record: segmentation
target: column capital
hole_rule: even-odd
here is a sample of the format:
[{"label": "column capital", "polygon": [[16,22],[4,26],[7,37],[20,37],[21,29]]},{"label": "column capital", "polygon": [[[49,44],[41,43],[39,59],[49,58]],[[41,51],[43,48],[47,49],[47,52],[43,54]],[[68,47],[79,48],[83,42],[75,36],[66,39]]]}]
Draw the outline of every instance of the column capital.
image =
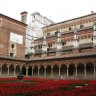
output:
[{"label": "column capital", "polygon": [[59,65],[59,68],[61,68],[61,65]]},{"label": "column capital", "polygon": [[33,69],[36,67],[32,66],[32,70]]},{"label": "column capital", "polygon": [[96,64],[94,62],[94,67],[96,67]]},{"label": "column capital", "polygon": [[67,64],[67,70],[69,68],[69,64]]},{"label": "column capital", "polygon": [[22,68],[22,65],[19,67]]},{"label": "column capital", "polygon": [[14,69],[16,69],[16,65],[14,65]]},{"label": "column capital", "polygon": [[92,63],[94,63],[94,65],[96,65],[96,61]]},{"label": "column capital", "polygon": [[8,69],[10,65],[7,65],[7,67]]},{"label": "column capital", "polygon": [[40,66],[38,66],[38,69],[40,69]]},{"label": "column capital", "polygon": [[55,66],[51,65],[51,69],[53,69],[53,67]]},{"label": "column capital", "polygon": [[20,70],[22,70],[22,66],[20,66]]},{"label": "column capital", "polygon": [[77,64],[75,64],[75,68],[77,69]]},{"label": "column capital", "polygon": [[2,65],[0,65],[0,68],[2,68]]},{"label": "column capital", "polygon": [[27,71],[29,68],[29,67],[25,67]]},{"label": "column capital", "polygon": [[96,23],[94,23],[93,28],[94,31],[96,31]]},{"label": "column capital", "polygon": [[44,68],[45,69],[48,67],[45,65]]},{"label": "column capital", "polygon": [[84,64],[84,68],[86,68],[86,64]]}]

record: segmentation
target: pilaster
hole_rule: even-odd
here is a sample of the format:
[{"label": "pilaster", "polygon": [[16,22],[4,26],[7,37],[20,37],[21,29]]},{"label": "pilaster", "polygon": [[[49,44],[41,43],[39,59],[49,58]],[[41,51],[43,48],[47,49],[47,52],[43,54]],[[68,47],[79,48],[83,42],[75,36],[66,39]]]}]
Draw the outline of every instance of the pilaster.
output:
[{"label": "pilaster", "polygon": [[62,42],[61,37],[61,33],[57,31],[56,34],[57,42],[56,46],[57,44],[56,56],[58,56],[62,54]]},{"label": "pilaster", "polygon": [[74,34],[73,47],[73,53],[79,53],[80,52],[79,49],[79,40],[77,32],[77,31],[76,27],[74,30]]},{"label": "pilaster", "polygon": [[46,57],[47,55],[47,47],[48,49],[46,37],[44,36],[42,48],[42,57]]},{"label": "pilaster", "polygon": [[93,47],[96,51],[96,22],[93,26]]}]

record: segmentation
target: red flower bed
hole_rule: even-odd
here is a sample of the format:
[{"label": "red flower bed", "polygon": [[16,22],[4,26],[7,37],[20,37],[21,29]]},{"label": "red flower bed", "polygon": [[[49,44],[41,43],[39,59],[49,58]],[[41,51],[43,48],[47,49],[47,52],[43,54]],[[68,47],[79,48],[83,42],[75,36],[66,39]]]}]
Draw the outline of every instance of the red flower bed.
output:
[{"label": "red flower bed", "polygon": [[[85,81],[81,80],[58,80],[58,79],[56,80],[52,79],[36,78],[24,78],[23,81],[18,81],[18,79],[16,78],[0,78],[0,96],[96,96],[96,80]],[[81,86],[85,84],[85,82],[88,82],[88,85],[83,86]],[[77,87],[79,88],[76,88]]]}]

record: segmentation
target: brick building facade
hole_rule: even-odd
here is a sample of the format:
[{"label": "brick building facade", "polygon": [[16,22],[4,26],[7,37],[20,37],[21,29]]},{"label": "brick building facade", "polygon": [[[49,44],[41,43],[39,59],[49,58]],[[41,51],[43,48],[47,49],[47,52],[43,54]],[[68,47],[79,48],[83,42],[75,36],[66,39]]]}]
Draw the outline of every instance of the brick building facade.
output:
[{"label": "brick building facade", "polygon": [[[29,58],[25,59],[27,58],[20,59],[22,58],[15,58],[15,56],[11,57],[7,57],[11,55],[12,55],[11,52],[14,52],[15,55],[16,53],[18,57],[23,57],[24,55],[24,49],[23,49],[25,45],[24,42],[22,44],[22,39],[18,40],[18,37],[22,38],[21,33],[24,37],[26,35],[22,32],[25,32],[26,26],[26,24],[24,24],[15,20],[16,25],[20,24],[20,27],[16,27],[14,24],[14,26],[9,23],[7,23],[7,27],[3,20],[8,19],[8,17],[4,16],[4,19],[2,15],[0,16],[2,17],[0,20],[0,36],[2,35],[0,38],[1,42],[2,40],[0,47],[1,47],[0,52],[0,54],[4,54],[2,55],[0,55],[0,76],[6,76],[4,75],[11,76],[15,76],[21,71],[23,75],[29,76],[42,77],[52,77],[50,78],[57,77],[61,77],[67,79],[75,79],[73,78],[80,79],[93,79],[95,78],[96,80],[96,13],[93,13],[88,15],[58,23],[48,26],[47,26],[43,28],[44,36],[45,37],[39,38],[31,42],[32,46],[31,47],[32,53],[25,55]],[[14,20],[10,18],[9,21],[14,21]],[[10,45],[12,42],[11,48],[10,50]],[[7,47],[4,49],[5,44]],[[20,36],[18,36],[19,34],[20,32]],[[16,47],[14,47],[15,45],[16,43]],[[3,56],[5,55],[9,55],[7,56]],[[6,37],[3,38],[3,36],[4,36]],[[16,40],[13,42],[11,41]],[[14,38],[14,39],[12,38],[13,36]],[[20,47],[17,46],[21,45],[20,46]],[[15,38],[16,35],[17,37]],[[10,37],[11,39],[8,38]],[[14,31],[14,35],[13,33]],[[10,35],[11,33],[11,37]]]},{"label": "brick building facade", "polygon": [[45,57],[45,56],[49,58],[50,56],[52,57],[56,56],[55,57],[66,55],[69,55],[75,53],[73,54],[78,54],[75,52],[84,53],[82,52],[86,53],[84,52],[90,52],[94,51],[94,49],[96,45],[96,37],[95,39],[96,35],[96,13],[93,13],[85,16],[84,16],[76,18],[69,20],[54,24],[44,27],[43,26],[43,31],[44,37],[40,38],[37,38],[39,39],[33,41],[32,44],[32,49],[34,53],[30,53],[33,54],[32,57],[32,58],[35,57],[40,58]]},{"label": "brick building facade", "polygon": [[27,25],[21,22],[11,18],[2,14],[0,14],[0,55],[10,56],[15,57],[24,57],[25,53],[25,43],[26,29]]}]

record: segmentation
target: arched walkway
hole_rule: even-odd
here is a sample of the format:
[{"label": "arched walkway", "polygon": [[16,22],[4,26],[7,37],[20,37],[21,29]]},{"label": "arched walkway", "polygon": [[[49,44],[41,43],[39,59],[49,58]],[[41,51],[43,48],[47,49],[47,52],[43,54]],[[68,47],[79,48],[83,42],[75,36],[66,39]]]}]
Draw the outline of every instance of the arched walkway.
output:
[{"label": "arched walkway", "polygon": [[84,64],[80,63],[77,65],[77,75],[80,76],[84,76]]},{"label": "arched walkway", "polygon": [[39,70],[39,74],[40,76],[44,76],[44,67],[45,66],[41,65]]},{"label": "arched walkway", "polygon": [[51,66],[49,65],[47,65],[46,72],[46,76],[51,76]]},{"label": "arched walkway", "polygon": [[28,71],[28,75],[31,76],[32,76],[32,68],[33,67],[29,66]]},{"label": "arched walkway", "polygon": [[69,73],[68,71],[69,76],[75,76],[76,74],[75,65],[74,64],[70,64],[69,67]]},{"label": "arched walkway", "polygon": [[60,70],[61,76],[66,76],[67,74],[67,66],[63,64],[62,63]]},{"label": "arched walkway", "polygon": [[8,69],[7,64],[3,64],[2,67],[2,75],[8,75]]},{"label": "arched walkway", "polygon": [[12,63],[9,67],[9,75],[14,75],[14,65]]},{"label": "arched walkway", "polygon": [[94,64],[90,62],[86,64],[86,74],[87,76],[94,75]]},{"label": "arched walkway", "polygon": [[26,70],[25,66],[22,66],[22,75],[26,75]]},{"label": "arched walkway", "polygon": [[33,70],[33,76],[38,76],[38,66],[35,66]]},{"label": "arched walkway", "polygon": [[16,68],[16,74],[17,76],[20,72],[20,65],[17,65]]},{"label": "arched walkway", "polygon": [[56,65],[54,65],[53,68],[53,76],[58,77],[59,75],[59,67]]}]

